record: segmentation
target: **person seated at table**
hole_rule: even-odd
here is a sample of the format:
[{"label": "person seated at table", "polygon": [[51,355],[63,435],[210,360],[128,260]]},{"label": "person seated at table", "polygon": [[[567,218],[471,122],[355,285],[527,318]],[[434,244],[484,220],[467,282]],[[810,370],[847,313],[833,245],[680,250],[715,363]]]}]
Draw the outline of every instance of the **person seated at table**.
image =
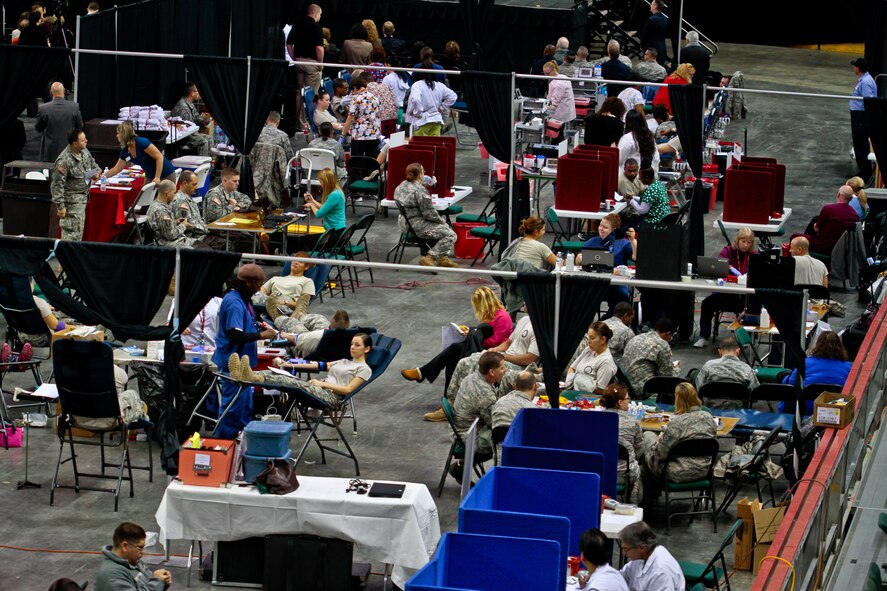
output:
[{"label": "person seated at table", "polygon": [[599,111],[586,117],[585,124],[584,143],[588,145],[611,146],[616,146],[624,132],[624,118],[626,111],[624,103],[616,96],[611,96],[604,101]]},{"label": "person seated at table", "polygon": [[[597,231],[598,235],[591,238],[584,243],[584,248],[606,250],[614,255],[614,266],[626,265],[636,258],[636,244],[625,238],[618,238],[616,232],[620,228],[622,220],[619,214],[611,213],[599,221]],[[608,305],[608,311],[606,317],[612,316],[612,311],[619,302],[630,302],[629,290],[627,286],[616,286],[612,285],[607,288],[605,299]],[[576,257],[576,263],[581,265],[583,261],[581,253]]]},{"label": "person seated at table", "polygon": [[[252,298],[252,304],[257,305],[264,305],[268,315],[276,325],[279,316],[302,318],[307,312],[310,301],[316,292],[313,280],[305,276],[305,272],[315,264],[292,260],[289,275],[271,277]],[[310,254],[305,251],[296,252],[294,257],[310,258]]]},{"label": "person seated at table", "polygon": [[627,158],[623,165],[623,168],[618,177],[617,192],[625,198],[629,200],[634,197],[639,197],[646,188],[639,178],[639,162],[634,158]]},{"label": "person seated at table", "polygon": [[850,187],[853,191],[853,196],[849,203],[856,213],[861,221],[864,220],[869,210],[866,193],[864,189],[865,185],[865,181],[860,177],[856,176],[847,180],[846,185]]},{"label": "person seated at table", "polygon": [[[804,384],[834,384],[842,388],[852,367],[847,351],[840,338],[835,332],[827,331],[820,334],[816,339],[805,361]],[[795,385],[797,379],[797,369],[794,369],[791,374],[785,377],[782,383]],[[805,403],[803,411],[804,416],[813,414],[814,401],[810,400]],[[786,402],[779,402],[779,412],[785,412]]]},{"label": "person seated at table", "polygon": [[318,219],[322,220],[323,225],[326,230],[344,230],[346,226],[345,203],[345,197],[335,172],[327,167],[318,173],[318,179],[320,183],[322,196],[320,201],[315,200],[310,192],[306,192],[304,209],[313,213]]},{"label": "person seated at table", "polygon": [[670,213],[670,207],[668,194],[664,184],[656,178],[657,174],[653,168],[640,169],[639,176],[640,180],[646,187],[640,197],[634,197],[628,202],[637,214],[625,220],[625,228],[635,228],[641,223],[658,223]]},{"label": "person seated at table", "polygon": [[546,231],[545,222],[537,216],[531,216],[521,221],[518,230],[521,238],[517,240],[513,251],[509,248],[510,254],[507,258],[522,260],[541,270],[547,269],[546,265],[553,267],[556,262],[556,256],[547,245],[540,241]]},{"label": "person seated at table", "polygon": [[125,168],[138,165],[144,170],[146,182],[152,182],[159,186],[160,180],[168,180],[175,182],[175,169],[169,160],[165,158],[158,148],[151,143],[148,139],[140,137],[136,134],[130,122],[126,121],[117,125],[116,132],[116,138],[122,148],[117,163],[103,176],[112,177],[116,175]]},{"label": "person seated at table", "polygon": [[308,144],[308,148],[317,148],[331,151],[335,156],[336,175],[341,183],[346,182],[348,177],[346,166],[346,160],[344,148],[337,140],[333,138],[333,132],[334,126],[328,122],[323,122],[318,126],[319,135]]},{"label": "person seated at table", "polygon": [[288,163],[294,156],[291,140],[287,133],[279,129],[281,118],[280,112],[274,110],[270,111],[257,141],[257,143],[266,143],[280,146],[283,149],[285,158]]},{"label": "person seated at table", "polygon": [[673,362],[671,349],[669,344],[673,338],[675,331],[675,324],[669,318],[659,318],[654,326],[653,330],[633,337],[625,348],[622,363],[633,387],[638,392],[642,391],[646,381],[655,376],[676,376],[678,367]]},{"label": "person seated at table", "polygon": [[622,483],[625,471],[629,471],[631,483],[631,490],[625,492],[624,502],[630,502],[640,492],[640,464],[643,460],[645,451],[643,434],[639,422],[628,413],[630,398],[628,390],[623,384],[609,384],[604,390],[598,404],[607,411],[617,413],[619,420],[619,430],[618,443],[628,451],[629,461],[619,460],[617,467],[617,477]]},{"label": "person seated at table", "polygon": [[329,362],[289,363],[280,358],[275,358],[272,362],[275,367],[282,369],[291,369],[297,371],[328,371],[327,379],[316,379],[304,380],[291,376],[285,376],[269,370],[253,371],[250,367],[249,357],[238,358],[235,352],[231,354],[228,361],[228,369],[232,379],[238,381],[262,383],[279,386],[299,388],[318,399],[330,405],[336,406],[342,398],[349,395],[371,377],[373,371],[366,362],[366,356],[372,349],[370,336],[364,333],[358,333],[352,339],[350,347],[350,358]]},{"label": "person seated at table", "polygon": [[[699,338],[693,345],[697,348],[708,346],[715,314],[719,311],[725,311],[737,314],[745,308],[746,302],[745,296],[717,293],[713,293],[702,300],[701,305],[699,327]],[[717,257],[728,261],[731,274],[740,276],[748,273],[750,257],[758,253],[755,234],[749,227],[738,229],[732,243],[722,248]]]},{"label": "person seated at table", "polygon": [[493,404],[491,412],[492,426],[494,430],[500,427],[510,427],[521,408],[535,408],[536,406],[533,400],[536,394],[538,381],[535,374],[529,371],[520,371],[514,381],[512,390],[500,398]]},{"label": "person seated at table", "polygon": [[[713,438],[717,437],[717,430],[711,414],[703,409],[695,387],[688,383],[679,383],[675,389],[675,409],[666,429],[659,433],[647,431],[644,435],[647,452],[645,456],[646,460],[642,477],[644,488],[644,502],[649,505],[658,497],[664,482],[665,461],[672,448],[680,442],[688,439]],[[674,460],[669,464],[668,471],[669,480],[676,483],[692,481],[702,478],[707,474],[710,462],[708,458],[687,457]]]},{"label": "person seated at table", "polygon": [[825,264],[821,261],[813,257],[809,254],[809,241],[804,235],[793,237],[790,243],[790,252],[795,262],[795,270],[794,281],[796,285],[822,285],[828,288],[828,270]]},{"label": "person seated at table", "polygon": [[579,539],[580,557],[582,564],[585,568],[586,572],[580,575],[577,582],[579,591],[629,591],[623,575],[609,564],[610,556],[612,552],[610,541],[597,527],[584,531]]},{"label": "person seated at table", "polygon": [[747,386],[750,391],[759,385],[758,379],[753,369],[738,357],[741,353],[739,343],[734,335],[730,334],[719,337],[717,346],[719,358],[707,361],[697,373],[694,381],[697,389],[701,389],[704,384],[715,381],[722,382],[734,382]]},{"label": "person seated at table", "polygon": [[835,202],[823,206],[812,222],[812,230],[809,225],[806,233],[809,239],[810,250],[815,253],[831,256],[832,251],[846,230],[850,230],[860,218],[850,204],[853,194],[853,189],[847,185],[842,185],[837,191]]},{"label": "person seated at table", "polygon": [[153,232],[156,244],[161,246],[192,248],[197,239],[187,235],[188,230],[192,227],[187,217],[179,218],[171,205],[176,189],[175,184],[171,181],[165,180],[160,183],[156,197],[147,210],[147,223]]},{"label": "person seated at table", "polygon": [[616,367],[613,358],[608,349],[608,342],[613,334],[609,326],[599,321],[592,324],[587,333],[587,347],[572,363],[568,369],[565,380],[567,389],[598,394],[602,393],[616,375]]},{"label": "person seated at table", "polygon": [[397,219],[401,233],[408,233],[407,220],[418,238],[437,241],[419,260],[419,265],[426,266],[459,267],[457,263],[448,258],[454,251],[456,235],[452,229],[440,216],[433,204],[429,190],[425,183],[425,172],[421,163],[412,163],[406,167],[405,178],[394,191],[394,199],[403,208],[406,219],[401,216]]},{"label": "person seated at table", "polygon": [[615,361],[619,361],[623,356],[625,348],[630,340],[635,336],[634,332],[631,327],[635,316],[631,302],[623,301],[616,304],[612,311],[612,315],[603,321],[611,330],[613,335],[608,341],[608,348]]},{"label": "person seated at table", "polygon": [[463,341],[451,344],[423,366],[401,371],[401,376],[408,380],[418,382],[427,381],[432,384],[439,375],[441,371],[445,370],[445,387],[449,385],[450,379],[459,360],[483,349],[492,349],[504,343],[513,331],[511,318],[494,292],[489,287],[480,287],[472,293],[471,302],[475,317],[480,324],[468,330]]},{"label": "person seated at table", "polygon": [[628,561],[620,571],[630,591],[683,591],[686,587],[685,579],[680,565],[665,547],[657,543],[656,535],[647,523],[642,521],[629,524],[619,532],[619,541]]},{"label": "person seated at table", "polygon": [[199,239],[209,234],[209,230],[200,212],[197,204],[192,197],[193,193],[197,190],[198,178],[194,172],[186,170],[181,173],[180,178],[179,191],[175,193],[171,206],[176,215],[176,221],[187,220],[185,235],[194,238]]},{"label": "person seated at table", "polygon": [[246,195],[237,191],[240,180],[240,174],[236,169],[228,167],[221,171],[221,183],[208,191],[204,198],[204,219],[208,225],[236,211],[241,212],[247,211],[252,203],[252,199]]},{"label": "person seated at table", "polygon": [[344,124],[340,122],[331,109],[332,100],[329,94],[321,89],[315,97],[315,101],[316,105],[313,116],[315,126],[319,129],[323,123],[328,122],[334,130],[341,133]]},{"label": "person seated at table", "polygon": [[[199,127],[208,127],[212,122],[212,117],[206,113],[201,114],[194,103],[201,99],[200,95],[194,82],[186,82],[184,86],[184,94],[170,111],[170,115],[195,124]],[[209,156],[212,145],[212,138],[206,134],[199,132],[190,135],[176,143],[180,143],[181,147],[193,151],[199,156]]]}]

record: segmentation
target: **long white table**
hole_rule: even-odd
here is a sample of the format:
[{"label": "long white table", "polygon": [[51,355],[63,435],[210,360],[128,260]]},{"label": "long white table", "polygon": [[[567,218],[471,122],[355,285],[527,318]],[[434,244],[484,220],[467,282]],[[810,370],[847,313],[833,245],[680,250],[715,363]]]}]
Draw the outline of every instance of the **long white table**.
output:
[{"label": "long white table", "polygon": [[574,210],[554,209],[554,211],[559,217],[592,220],[600,220],[612,213],[618,213],[622,211],[627,207],[627,203],[623,201],[624,202],[615,202],[613,208],[608,210],[603,210],[596,212],[576,211]]},{"label": "long white table", "polygon": [[[436,210],[440,212],[445,210],[472,194],[473,190],[471,186],[452,186],[454,196],[441,198],[432,193],[432,202]],[[392,199],[384,199],[380,201],[380,206],[386,208],[392,208],[396,209],[396,202]]]},{"label": "long white table", "polygon": [[401,499],[371,497],[353,492],[345,493],[350,479],[299,476],[300,488],[289,495],[260,495],[255,487],[219,488],[188,486],[174,480],[168,487],[154,517],[159,525],[161,541],[180,539],[208,541],[229,541],[272,534],[309,534],[352,541],[354,545],[354,559],[393,565],[392,581],[402,589],[407,580],[432,557],[441,535],[437,508],[426,486],[409,482]]},{"label": "long white table", "polygon": [[712,228],[717,228],[717,221],[721,221],[725,229],[730,230],[737,230],[745,227],[749,228],[754,232],[760,234],[774,234],[779,232],[785,225],[792,213],[792,209],[787,207],[783,209],[783,215],[780,219],[770,217],[768,224],[753,224],[742,222],[727,222],[722,220],[723,214],[720,214],[716,220],[712,223]]}]

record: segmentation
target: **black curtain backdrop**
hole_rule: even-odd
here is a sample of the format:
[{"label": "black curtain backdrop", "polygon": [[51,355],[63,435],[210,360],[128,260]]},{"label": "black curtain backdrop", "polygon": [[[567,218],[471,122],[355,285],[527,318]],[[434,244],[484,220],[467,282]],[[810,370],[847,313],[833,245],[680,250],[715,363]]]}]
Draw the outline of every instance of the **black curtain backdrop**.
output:
[{"label": "black curtain backdrop", "polygon": [[[525,300],[538,345],[543,369],[544,381],[552,409],[559,407],[559,378],[567,368],[574,352],[591,324],[610,283],[609,279],[571,275],[543,273],[518,273],[517,283]],[[555,317],[556,283],[560,280],[560,312],[558,325],[557,354],[555,356]]]},{"label": "black curtain backdrop", "polygon": [[[187,55],[185,61],[210,111],[243,156],[241,163],[241,180],[240,191],[248,195],[253,193],[253,180],[248,155],[256,142],[266,119],[270,106],[275,99],[286,72],[287,62],[283,60],[257,59],[248,60],[243,58],[224,58]],[[247,86],[248,70],[250,82]]]},{"label": "black curtain backdrop", "polygon": [[494,157],[503,162],[511,162],[511,136],[513,123],[513,98],[511,94],[511,74],[470,71],[464,71],[461,77],[461,82],[465,101],[468,106],[472,121],[484,146]]},{"label": "black curtain backdrop", "polygon": [[[117,73],[116,56],[89,54],[79,55],[78,86],[77,102],[79,103],[83,120],[88,121],[94,118],[110,118],[116,115],[120,107],[126,106],[117,102],[116,95],[116,83]],[[115,18],[116,10],[112,8],[80,19],[80,48],[85,49],[116,50]]]},{"label": "black curtain backdrop", "polygon": [[71,52],[64,48],[54,48],[35,46],[13,46],[0,44],[0,79],[2,87],[0,94],[0,128],[4,127],[19,116],[33,97],[43,94],[43,90],[51,78],[70,57]]},{"label": "black curtain backdrop", "polygon": [[[887,1],[883,0],[865,1],[863,9],[864,13],[862,21],[865,25],[865,58],[869,67],[869,71],[873,78],[878,74],[884,73],[887,68],[887,39],[885,39],[885,28],[887,28]],[[878,96],[883,96],[883,90],[887,84],[883,78],[874,78],[878,89]]]},{"label": "black curtain backdrop", "polygon": [[[263,0],[258,2],[246,0],[231,0],[231,22],[235,24],[231,31],[231,56],[251,56],[255,58],[282,58],[285,44],[282,29],[282,0]],[[227,55],[221,52],[217,55]]]},{"label": "black curtain backdrop", "polygon": [[691,200],[689,220],[689,259],[695,261],[697,256],[705,256],[705,233],[703,211],[705,207],[702,184],[703,146],[703,114],[704,104],[703,87],[699,85],[670,85],[668,87],[669,97],[672,105],[683,153],[696,179]]},{"label": "black curtain backdrop", "polygon": [[887,99],[881,98],[865,98],[864,104],[867,115],[870,131],[870,138],[876,158],[878,164],[882,175],[885,174],[887,166]]},{"label": "black curtain backdrop", "polygon": [[488,26],[493,14],[494,0],[460,0],[460,5],[465,26],[465,33],[469,44],[461,50],[463,55],[473,55],[473,62],[468,66],[474,69],[488,69],[486,64],[487,60],[482,50],[484,39],[481,34]]},{"label": "black curtain backdrop", "polygon": [[[668,38],[671,43],[671,52],[670,56],[673,62],[678,58],[678,48],[681,47],[681,27],[680,25],[682,0],[668,0],[666,13],[668,17]],[[671,69],[672,71],[678,64],[673,63]]]}]

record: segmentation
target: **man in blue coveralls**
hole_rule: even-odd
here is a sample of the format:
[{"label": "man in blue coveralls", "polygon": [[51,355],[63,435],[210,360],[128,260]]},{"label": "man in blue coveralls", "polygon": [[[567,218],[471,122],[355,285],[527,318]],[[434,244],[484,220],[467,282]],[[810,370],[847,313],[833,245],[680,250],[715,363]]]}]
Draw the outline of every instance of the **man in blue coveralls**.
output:
[{"label": "man in blue coveralls", "polygon": [[[218,333],[216,339],[216,348],[212,360],[220,370],[227,373],[228,359],[233,352],[241,357],[245,355],[249,357],[251,368],[257,364],[257,341],[277,336],[277,331],[273,328],[264,327],[256,322],[253,308],[250,302],[253,295],[258,292],[265,281],[264,271],[258,265],[250,263],[241,266],[231,288],[223,298],[218,315]],[[253,405],[251,388],[247,388],[241,394],[220,425],[217,434],[221,438],[234,438],[251,419]],[[227,380],[221,383],[223,409],[228,404],[238,391],[238,384]],[[217,406],[217,398],[210,396],[206,402],[210,412],[222,412]]]}]

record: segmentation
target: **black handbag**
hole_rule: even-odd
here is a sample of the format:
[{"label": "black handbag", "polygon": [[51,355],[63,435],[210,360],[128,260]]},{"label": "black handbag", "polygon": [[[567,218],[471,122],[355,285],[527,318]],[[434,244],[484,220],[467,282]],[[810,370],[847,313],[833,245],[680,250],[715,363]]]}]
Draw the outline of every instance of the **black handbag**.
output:
[{"label": "black handbag", "polygon": [[293,466],[289,460],[281,459],[268,459],[266,467],[256,478],[256,483],[261,494],[269,493],[279,495],[284,495],[299,489],[299,484],[295,470]]}]

